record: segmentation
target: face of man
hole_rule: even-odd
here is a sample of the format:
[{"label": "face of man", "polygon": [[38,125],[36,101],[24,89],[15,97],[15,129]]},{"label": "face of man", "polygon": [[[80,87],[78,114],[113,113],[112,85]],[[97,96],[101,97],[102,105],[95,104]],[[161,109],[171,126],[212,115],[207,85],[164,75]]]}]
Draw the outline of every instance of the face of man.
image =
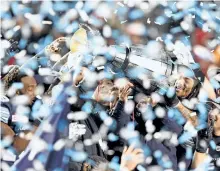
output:
[{"label": "face of man", "polygon": [[101,81],[97,87],[94,94],[96,101],[108,106],[110,101],[111,101],[111,95],[110,93],[113,87],[114,87],[114,83],[111,80],[105,79]]},{"label": "face of man", "polygon": [[146,96],[144,97],[140,100],[136,106],[136,109],[137,107],[139,111],[143,113],[146,111],[147,107],[148,104],[153,105],[153,102],[151,97]]},{"label": "face of man", "polygon": [[213,110],[212,110],[209,116],[209,120],[210,120],[210,118],[214,119],[215,123],[214,121],[214,131],[220,131],[220,109],[216,108]]},{"label": "face of man", "polygon": [[33,77],[26,76],[22,78],[21,81],[22,82],[24,86],[22,90],[21,88],[21,93],[28,96],[30,101],[30,104],[32,104],[34,99],[35,99],[35,91],[37,86],[36,79],[35,81],[34,77]]},{"label": "face of man", "polygon": [[192,91],[194,83],[194,80],[192,78],[184,77],[180,77],[175,83],[176,92],[177,96],[183,98],[188,96]]}]

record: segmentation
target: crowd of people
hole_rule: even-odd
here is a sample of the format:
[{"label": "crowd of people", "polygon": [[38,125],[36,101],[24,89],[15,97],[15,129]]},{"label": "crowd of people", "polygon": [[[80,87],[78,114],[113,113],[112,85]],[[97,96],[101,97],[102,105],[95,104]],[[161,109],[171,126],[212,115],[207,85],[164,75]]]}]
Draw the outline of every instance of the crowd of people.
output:
[{"label": "crowd of people", "polygon": [[[219,38],[214,30],[208,33],[198,27],[195,32],[194,45],[189,47],[188,41],[182,41],[181,37],[189,33],[185,30],[183,34],[178,33],[175,43],[171,42],[170,34],[154,39],[159,36],[161,31],[169,30],[169,26],[163,26],[162,30],[158,29],[156,33],[152,31],[154,27],[146,33],[143,23],[148,24],[150,20],[146,23],[142,22],[143,17],[147,14],[153,18],[149,6],[161,12],[153,2],[138,4],[117,2],[118,9],[111,18],[111,13],[102,14],[103,10],[108,9],[105,3],[73,2],[45,2],[31,3],[26,2],[20,3],[4,4],[4,22],[18,15],[16,32],[11,33],[10,26],[5,25],[1,34],[3,38],[2,60],[1,91],[1,169],[6,171],[10,170],[21,171],[29,170],[50,171],[105,171],[118,170],[122,171],[147,170],[183,171],[188,170],[220,170],[220,51]],[[116,25],[118,19],[126,21],[120,10],[125,4],[132,8],[127,11],[128,23],[125,27]],[[10,41],[12,37],[19,42],[19,50],[12,53]],[[35,24],[38,20],[53,24],[54,28]],[[154,22],[163,25],[164,19],[159,18]],[[117,31],[118,27],[128,35],[120,35]],[[197,38],[199,31],[203,36],[203,40]],[[188,10],[179,4],[177,11],[181,9]],[[188,20],[186,16],[180,25],[185,28],[183,22]],[[103,23],[107,20],[114,22],[109,25]],[[15,7],[19,9],[23,15],[16,13]],[[26,33],[28,26],[34,33]],[[56,12],[60,12],[59,20],[57,20]],[[116,8],[116,3],[108,8]],[[104,15],[104,20],[100,19],[100,14]],[[100,25],[95,17],[102,21]],[[29,26],[24,20],[30,20]],[[73,9],[64,11],[69,6]],[[41,14],[30,14],[34,11]],[[39,50],[42,45],[46,48]],[[125,42],[130,35],[129,42]],[[31,22],[30,17],[35,18]],[[136,33],[135,28],[140,29]],[[124,45],[118,45],[123,41]],[[206,2],[202,6],[207,6]],[[15,26],[15,22],[10,25]],[[68,37],[73,33],[73,37]],[[108,30],[112,28],[112,32]],[[39,44],[35,43],[39,40]]]}]

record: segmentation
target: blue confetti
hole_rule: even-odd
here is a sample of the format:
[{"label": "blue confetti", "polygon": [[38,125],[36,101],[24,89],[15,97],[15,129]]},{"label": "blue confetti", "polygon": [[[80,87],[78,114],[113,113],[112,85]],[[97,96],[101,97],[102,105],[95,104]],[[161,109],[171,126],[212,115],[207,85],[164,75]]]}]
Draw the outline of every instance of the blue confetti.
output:
[{"label": "blue confetti", "polygon": [[156,150],[153,155],[154,155],[154,157],[158,159],[162,157],[162,152],[160,150]]},{"label": "blue confetti", "polygon": [[169,87],[167,92],[166,93],[167,97],[172,98],[175,94],[175,88],[173,87]]},{"label": "blue confetti", "polygon": [[136,20],[141,18],[144,17],[144,12],[142,10],[136,9],[134,10],[132,10],[129,14],[129,18],[132,20]]},{"label": "blue confetti", "polygon": [[72,160],[77,162],[81,162],[85,160],[86,160],[86,159],[88,155],[84,152],[80,152],[68,149],[68,150],[65,151],[65,154],[70,157],[71,157]]},{"label": "blue confetti", "polygon": [[175,34],[182,32],[182,28],[179,26],[177,27],[173,27],[175,28],[170,29],[170,33]]},{"label": "blue confetti", "polygon": [[68,4],[63,2],[60,2],[56,1],[53,5],[53,9],[58,12],[67,10],[68,8]]},{"label": "blue confetti", "polygon": [[187,147],[189,148],[186,148],[186,159],[192,159],[193,155],[193,152],[191,147]]},{"label": "blue confetti", "polygon": [[143,166],[139,165],[137,166],[137,170],[142,171],[146,171],[146,170]]},{"label": "blue confetti", "polygon": [[17,89],[23,89],[24,87],[23,83],[17,82],[18,83],[13,83],[12,86],[13,87]]},{"label": "blue confetti", "polygon": [[161,25],[165,24],[167,22],[167,18],[164,17],[164,16],[160,16],[155,19],[155,23]]},{"label": "blue confetti", "polygon": [[84,104],[81,109],[83,109],[81,110],[87,113],[91,113],[93,108],[92,103],[88,101],[89,102],[84,103]]},{"label": "blue confetti", "polygon": [[117,141],[119,138],[119,137],[112,133],[108,134],[108,139],[113,142]]},{"label": "blue confetti", "polygon": [[214,150],[216,150],[216,143],[212,140],[211,139],[210,144],[211,148]]}]

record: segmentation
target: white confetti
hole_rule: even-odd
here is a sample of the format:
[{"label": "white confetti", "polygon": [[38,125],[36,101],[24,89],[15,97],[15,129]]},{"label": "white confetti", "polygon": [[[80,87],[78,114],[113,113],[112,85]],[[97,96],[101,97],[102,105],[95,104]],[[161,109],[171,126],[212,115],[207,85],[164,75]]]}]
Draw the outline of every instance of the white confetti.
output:
[{"label": "white confetti", "polygon": [[26,54],[26,50],[21,50],[19,53],[15,54],[15,58],[19,60],[19,59],[24,57]]},{"label": "white confetti", "polygon": [[43,95],[45,88],[43,85],[38,85],[35,91],[35,94],[39,96],[38,98],[42,95]]},{"label": "white confetti", "polygon": [[36,155],[37,154],[42,151],[46,149],[47,149],[48,145],[46,141],[43,140],[36,136],[35,135],[30,143],[30,154],[28,156],[28,160],[31,160],[29,161],[33,160]]},{"label": "white confetti", "polygon": [[155,111],[155,115],[156,113],[157,117],[162,118],[164,117],[166,113],[164,109],[161,107],[157,107]]},{"label": "white confetti", "polygon": [[153,22],[158,25],[162,25],[162,24],[158,22]]},{"label": "white confetti", "polygon": [[53,16],[57,15],[56,14],[52,8],[50,9],[49,10],[49,14],[51,14]]},{"label": "white confetti", "polygon": [[127,114],[131,114],[134,110],[134,108],[135,104],[134,104],[133,100],[129,100],[125,103],[124,110]]},{"label": "white confetti", "polygon": [[93,143],[91,139],[88,139],[84,140],[85,147],[86,146],[91,146]]},{"label": "white confetti", "polygon": [[157,36],[156,41],[160,41],[163,42],[162,37],[158,37]]},{"label": "white confetti", "polygon": [[153,125],[152,120],[147,120],[145,124],[146,130],[148,133],[153,133],[155,131],[156,127]]},{"label": "white confetti", "polygon": [[45,121],[42,123],[42,125],[41,129],[42,127],[42,131],[48,132],[52,132],[53,131],[53,127],[52,126],[49,122]]},{"label": "white confetti", "polygon": [[61,59],[61,55],[59,54],[52,54],[50,57],[51,60],[55,62],[59,61]]},{"label": "white confetti", "polygon": [[55,151],[60,151],[65,145],[65,140],[64,139],[60,139],[56,141],[53,147]]},{"label": "white confetti", "polygon": [[145,161],[148,165],[149,164],[152,162],[153,158],[150,156],[148,156]]},{"label": "white confetti", "polygon": [[188,23],[183,21],[180,23],[180,24],[184,31],[185,30],[186,31],[190,28]]},{"label": "white confetti", "polygon": [[84,2],[80,1],[76,3],[75,8],[79,10],[82,9],[83,5],[83,3]]},{"label": "white confetti", "polygon": [[140,3],[140,8],[145,11],[147,10],[148,12],[149,8],[149,4],[148,3],[143,1],[143,2]]},{"label": "white confetti", "polygon": [[127,20],[123,21],[121,21],[121,24],[123,24],[127,22]]},{"label": "white confetti", "polygon": [[149,141],[152,139],[152,134],[148,133],[145,137],[146,140]]},{"label": "white confetti", "polygon": [[108,126],[109,126],[113,123],[113,119],[110,117],[108,117],[108,118],[104,120],[104,124]]},{"label": "white confetti", "polygon": [[33,163],[34,169],[37,171],[41,171],[45,170],[43,163],[42,163],[38,160],[34,160]]},{"label": "white confetti", "polygon": [[21,27],[19,26],[15,26],[13,29],[14,32],[18,31]]},{"label": "white confetti", "polygon": [[29,97],[26,95],[18,95],[12,98],[12,103],[18,105],[24,105],[29,103]]},{"label": "white confetti", "polygon": [[76,104],[77,100],[77,98],[78,97],[74,96],[67,99],[67,100],[69,104]]},{"label": "white confetti", "polygon": [[125,7],[123,6],[125,5],[120,2],[117,3],[117,4],[122,7]]},{"label": "white confetti", "polygon": [[6,49],[10,47],[11,45],[11,43],[7,40],[0,39],[2,40],[0,40],[1,44],[1,48]]},{"label": "white confetti", "polygon": [[121,137],[127,140],[131,138],[134,138],[138,136],[139,134],[139,132],[137,131],[131,131],[131,130],[126,128],[122,128],[120,131],[120,137]]},{"label": "white confetti", "polygon": [[44,20],[43,19],[42,24],[51,25],[52,23],[52,21],[48,21]]},{"label": "white confetti", "polygon": [[42,76],[51,75],[51,71],[52,72],[50,68],[39,68],[39,70],[38,70],[40,75]]},{"label": "white confetti", "polygon": [[103,28],[103,33],[104,37],[108,38],[111,37],[112,33],[111,27],[109,25],[105,25]]},{"label": "white confetti", "polygon": [[[9,161],[11,160],[6,160],[8,159],[3,157],[3,161],[1,163],[1,167],[3,171],[5,171],[10,170],[10,166],[5,162],[4,161],[4,160]],[[7,154],[5,153],[4,153],[5,155]]]},{"label": "white confetti", "polygon": [[89,20],[89,17],[85,11],[81,10],[79,10],[79,14],[83,21],[85,22]]},{"label": "white confetti", "polygon": [[184,161],[180,161],[182,162],[179,162],[178,166],[179,168],[179,170],[186,170],[186,163]]},{"label": "white confetti", "polygon": [[83,111],[78,111],[80,112],[72,112],[67,115],[67,118],[70,120],[85,120],[88,116],[88,114],[87,113]]}]

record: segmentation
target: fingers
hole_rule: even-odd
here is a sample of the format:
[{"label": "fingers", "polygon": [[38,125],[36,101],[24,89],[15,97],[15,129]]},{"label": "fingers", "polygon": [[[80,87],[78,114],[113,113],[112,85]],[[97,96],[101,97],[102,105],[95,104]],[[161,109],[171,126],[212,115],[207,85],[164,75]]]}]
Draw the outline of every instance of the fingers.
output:
[{"label": "fingers", "polygon": [[119,96],[119,89],[116,87],[114,87],[109,91],[110,95],[110,99],[111,97],[110,102],[110,109],[114,108],[118,100]]},{"label": "fingers", "polygon": [[142,149],[138,148],[134,148],[134,144],[133,144],[128,147],[126,146],[123,151],[122,157],[122,161],[125,166],[129,167],[129,162],[133,161],[132,162],[132,164],[133,166],[130,165],[130,167],[135,168],[138,164],[143,163],[145,158],[144,153],[144,151]]},{"label": "fingers", "polygon": [[135,85],[131,84],[133,83],[128,82],[128,84],[119,90],[122,90],[120,91],[126,92]]},{"label": "fingers", "polygon": [[123,153],[126,152],[126,151],[128,148],[126,145],[123,150]]},{"label": "fingers", "polygon": [[133,87],[133,84],[130,83],[126,85],[124,89],[126,90],[124,91],[128,91],[128,90]]},{"label": "fingers", "polygon": [[135,161],[137,165],[144,162],[144,155],[142,154],[140,154],[135,157]]},{"label": "fingers", "polygon": [[131,153],[135,155],[143,154],[145,152],[140,148],[135,148],[135,144],[131,144],[129,147],[125,146],[123,152],[123,153],[127,152],[125,153]]},{"label": "fingers", "polygon": [[129,81],[127,85],[130,87],[134,87],[134,85],[130,82]]},{"label": "fingers", "polygon": [[142,149],[138,148],[136,149],[134,149],[133,153],[135,154],[144,153],[144,151]]},{"label": "fingers", "polygon": [[119,89],[116,87],[115,87],[111,88],[111,90],[109,92],[110,96],[117,96],[118,98],[119,93]]},{"label": "fingers", "polygon": [[119,91],[119,96],[121,100],[126,101],[127,100],[127,96],[131,93],[132,89],[130,88],[134,85],[130,83],[128,84],[123,88],[122,87]]},{"label": "fingers", "polygon": [[118,100],[118,98],[114,98],[114,100],[110,102],[110,109],[113,109],[115,106]]},{"label": "fingers", "polygon": [[119,89],[119,88],[115,86],[111,88],[111,91],[118,91]]},{"label": "fingers", "polygon": [[131,144],[128,148],[126,152],[127,153],[131,153],[134,149],[134,144]]}]

